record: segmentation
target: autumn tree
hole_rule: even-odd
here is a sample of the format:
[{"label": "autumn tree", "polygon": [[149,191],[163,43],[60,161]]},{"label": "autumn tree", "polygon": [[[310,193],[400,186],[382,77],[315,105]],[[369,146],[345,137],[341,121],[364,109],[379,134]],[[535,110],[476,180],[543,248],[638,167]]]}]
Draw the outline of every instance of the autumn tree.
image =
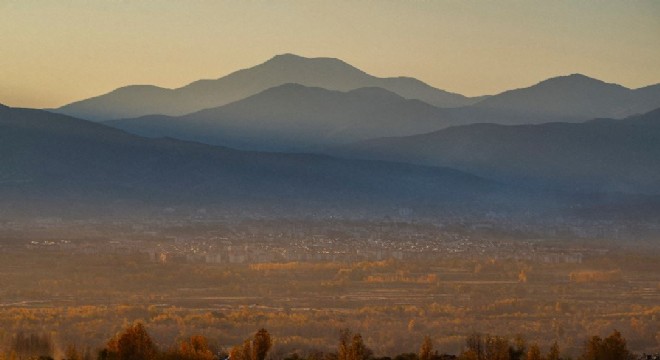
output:
[{"label": "autumn tree", "polygon": [[526,341],[521,335],[517,335],[514,339],[512,344],[509,348],[509,360],[519,360],[523,359],[526,352]]},{"label": "autumn tree", "polygon": [[230,352],[230,358],[233,360],[252,360],[252,344],[250,339],[245,339],[242,345],[238,345],[233,347]]},{"label": "autumn tree", "polygon": [[86,346],[83,351],[82,354],[82,360],[92,360],[92,351],[90,347]]},{"label": "autumn tree", "polygon": [[268,351],[269,351],[272,346],[272,340],[269,333],[266,329],[262,328],[254,335],[252,346],[252,360],[264,360]]},{"label": "autumn tree", "polygon": [[527,350],[526,360],[542,360],[541,353],[539,346],[536,344],[532,344],[529,348],[528,352]]},{"label": "autumn tree", "polygon": [[463,355],[467,358],[479,360],[484,360],[484,342],[481,334],[477,333],[473,333],[466,338],[466,345],[467,349]]},{"label": "autumn tree", "polygon": [[499,336],[487,336],[485,342],[485,359],[492,360],[510,360],[510,352],[509,343],[507,339]]},{"label": "autumn tree", "polygon": [[362,337],[359,333],[354,335],[349,349],[348,355],[348,360],[366,360],[371,357],[372,353],[370,349],[366,347],[363,341]]},{"label": "autumn tree", "polygon": [[471,349],[467,349],[467,350],[463,352],[458,356],[458,360],[479,360],[477,355],[475,351]]},{"label": "autumn tree", "polygon": [[351,338],[351,331],[348,329],[341,329],[340,332],[338,349],[337,354],[337,360],[365,360],[371,358],[373,354],[371,350],[365,345],[362,337],[359,333],[354,335]]},{"label": "autumn tree", "polygon": [[10,351],[12,352],[20,358],[25,358],[52,357],[54,352],[54,344],[50,334],[33,334],[27,335],[21,332],[14,336],[11,342]]},{"label": "autumn tree", "polygon": [[588,339],[585,344],[584,350],[581,356],[580,360],[599,360],[603,357],[602,350],[602,345],[603,341],[600,336],[595,335]]},{"label": "autumn tree", "polygon": [[432,356],[433,346],[431,339],[427,336],[425,336],[424,340],[420,348],[419,355],[419,360],[430,360]]},{"label": "autumn tree", "polygon": [[548,353],[546,357],[546,360],[560,360],[560,354],[559,347],[557,342],[556,340],[550,348]]},{"label": "autumn tree", "polygon": [[252,360],[252,344],[250,340],[246,338],[243,343],[241,350],[241,359],[244,360]]},{"label": "autumn tree", "polygon": [[122,333],[109,341],[105,349],[99,353],[99,360],[155,360],[157,353],[157,348],[141,322],[134,325],[130,326]]},{"label": "autumn tree", "polygon": [[350,344],[351,334],[350,330],[347,328],[340,330],[339,342],[337,356],[338,354],[338,360],[348,360]]},{"label": "autumn tree", "polygon": [[66,347],[64,354],[65,358],[63,359],[68,360],[82,360],[82,356],[80,353],[77,349],[75,345],[71,344]]},{"label": "autumn tree", "polygon": [[262,328],[254,335],[252,339],[246,339],[242,345],[234,346],[231,350],[229,355],[232,360],[264,360],[268,352],[272,346],[272,340],[270,335],[267,330]]},{"label": "autumn tree", "polygon": [[604,351],[608,354],[605,358],[605,360],[610,360],[627,359],[631,355],[627,348],[627,343],[625,338],[623,338],[620,332],[614,329],[614,332],[603,341]]},{"label": "autumn tree", "polygon": [[229,358],[233,360],[243,360],[243,356],[242,345],[239,345],[232,347],[229,353]]},{"label": "autumn tree", "polygon": [[171,350],[164,355],[165,360],[213,360],[214,358],[213,352],[209,349],[208,342],[204,336],[196,335],[187,340],[182,341],[179,345],[178,349]]},{"label": "autumn tree", "polygon": [[622,337],[621,333],[615,330],[611,335],[604,339],[598,336],[593,336],[588,340],[586,341],[584,350],[580,358],[582,360],[626,360],[631,355],[627,349],[627,345],[626,340]]}]

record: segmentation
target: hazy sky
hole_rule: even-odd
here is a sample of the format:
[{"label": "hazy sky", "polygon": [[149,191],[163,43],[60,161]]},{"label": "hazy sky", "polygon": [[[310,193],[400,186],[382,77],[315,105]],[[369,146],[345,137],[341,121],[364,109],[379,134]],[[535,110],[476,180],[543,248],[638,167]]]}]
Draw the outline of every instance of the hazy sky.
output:
[{"label": "hazy sky", "polygon": [[166,87],[178,87],[201,78],[218,78],[238,69],[253,66],[281,53],[293,53],[309,57],[337,57],[376,76],[413,76],[439,88],[472,96],[499,92],[511,88],[528,86],[549,77],[577,72],[630,87],[637,87],[660,82],[660,1],[564,1],[374,0],[370,1],[248,0],[0,0],[0,102],[11,106],[50,107],[101,94],[127,84],[153,84]]}]

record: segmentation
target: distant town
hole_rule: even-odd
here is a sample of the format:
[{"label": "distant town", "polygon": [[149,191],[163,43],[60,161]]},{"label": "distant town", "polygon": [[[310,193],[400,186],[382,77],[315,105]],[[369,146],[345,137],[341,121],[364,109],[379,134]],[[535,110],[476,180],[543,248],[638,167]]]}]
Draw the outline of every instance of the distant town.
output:
[{"label": "distant town", "polygon": [[[449,223],[416,222],[411,219],[408,211],[402,210],[403,217],[378,221],[337,220],[330,222],[317,222],[313,220],[279,220],[263,219],[247,221],[217,220],[203,219],[203,213],[191,218],[168,218],[145,220],[67,221],[57,218],[40,218],[30,222],[0,222],[0,229],[9,240],[12,233],[22,235],[0,244],[0,251],[22,248],[38,251],[55,251],[79,254],[144,254],[150,261],[164,263],[195,263],[228,264],[309,261],[335,261],[342,262],[450,258],[473,258],[514,259],[548,263],[582,263],[584,256],[596,253],[604,254],[613,246],[625,246],[630,243],[640,246],[660,232],[660,224],[652,223],[553,220],[533,223],[517,223],[498,218],[489,221],[469,222],[459,219]],[[589,243],[597,239],[601,245],[600,250]],[[70,235],[68,230],[74,228],[76,235]]]}]

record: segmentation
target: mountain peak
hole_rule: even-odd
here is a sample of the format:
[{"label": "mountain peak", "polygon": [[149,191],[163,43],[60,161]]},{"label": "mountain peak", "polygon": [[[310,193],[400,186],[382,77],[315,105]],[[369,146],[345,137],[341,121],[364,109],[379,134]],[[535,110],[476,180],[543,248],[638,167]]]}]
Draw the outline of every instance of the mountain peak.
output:
[{"label": "mountain peak", "polygon": [[644,112],[656,107],[657,100],[653,100],[650,105],[638,102],[633,95],[632,90],[620,85],[606,82],[580,74],[575,73],[569,75],[559,76],[547,79],[529,87],[506,91],[500,94],[487,98],[479,103],[480,107],[498,108],[502,111],[514,111],[521,114],[559,117],[571,121],[605,117],[621,118],[636,112]]},{"label": "mountain peak", "polygon": [[271,58],[269,61],[278,60],[295,60],[310,59],[296,54],[290,53],[284,53],[282,54],[278,54]]},{"label": "mountain peak", "polygon": [[313,63],[323,62],[330,63],[338,63],[350,66],[350,65],[340,59],[328,57],[306,57],[291,53],[285,53],[276,55],[263,64],[274,63],[306,63],[304,62]]},{"label": "mountain peak", "polygon": [[417,99],[438,107],[455,107],[473,104],[476,100],[434,88],[418,80],[410,78],[381,78],[369,74],[340,59],[329,57],[306,57],[290,53],[284,53],[274,56],[265,62],[246,69],[242,69],[217,79],[198,80],[180,88],[168,89],[152,86],[133,86],[123,87],[102,95],[72,103],[59,108],[54,111],[86,119],[103,120],[138,117],[153,114],[178,116],[224,105],[252,96],[272,87],[288,83],[296,83],[306,86],[344,92],[363,87],[380,87],[393,92],[407,99]]},{"label": "mountain peak", "polygon": [[574,73],[567,75],[566,75],[562,77],[574,79],[592,80],[601,81],[597,79],[596,79],[580,73]]},{"label": "mountain peak", "polygon": [[547,79],[540,82],[536,85],[556,85],[579,86],[613,86],[621,88],[625,88],[623,86],[616,84],[610,83],[578,73],[574,73],[568,75],[558,76]]},{"label": "mountain peak", "polygon": [[346,76],[353,77],[370,77],[370,75],[339,59],[328,57],[305,57],[290,53],[286,53],[277,55],[265,62],[255,68],[267,69],[274,71],[285,71],[299,74],[302,73],[333,74],[338,77]]}]

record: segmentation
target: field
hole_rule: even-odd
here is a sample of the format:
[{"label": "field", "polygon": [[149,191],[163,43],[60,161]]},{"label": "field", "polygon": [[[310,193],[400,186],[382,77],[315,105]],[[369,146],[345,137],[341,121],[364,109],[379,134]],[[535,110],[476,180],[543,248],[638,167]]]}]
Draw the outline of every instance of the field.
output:
[{"label": "field", "polygon": [[577,263],[563,263],[479,257],[443,256],[413,260],[285,262],[218,264],[155,261],[143,253],[85,254],[20,247],[13,247],[0,252],[0,344],[6,347],[16,333],[47,333],[52,336],[60,353],[70,344],[83,348],[97,349],[116,333],[136,320],[142,321],[161,347],[194,334],[205,335],[218,351],[238,344],[258,328],[267,328],[275,340],[274,354],[286,355],[291,352],[334,351],[340,328],[348,328],[363,335],[366,344],[379,356],[417,351],[425,335],[430,336],[441,353],[459,353],[464,347],[466,336],[476,332],[513,338],[518,335],[539,344],[544,352],[556,339],[565,354],[578,354],[587,336],[595,335],[606,336],[616,328],[627,338],[629,349],[638,352],[658,352],[660,348],[660,269],[658,252],[625,250],[593,252]]}]

